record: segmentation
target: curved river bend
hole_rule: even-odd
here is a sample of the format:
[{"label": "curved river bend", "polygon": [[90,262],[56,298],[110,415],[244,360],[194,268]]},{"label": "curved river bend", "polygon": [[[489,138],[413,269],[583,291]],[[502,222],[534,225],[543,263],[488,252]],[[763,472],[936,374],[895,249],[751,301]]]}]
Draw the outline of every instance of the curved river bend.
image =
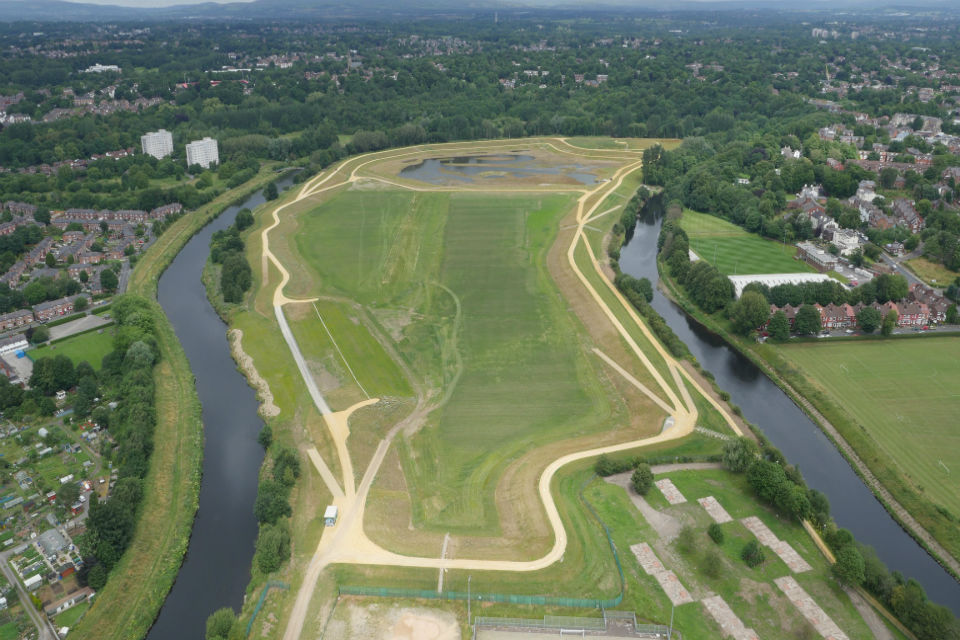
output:
[{"label": "curved river bend", "polygon": [[[227,328],[210,305],[200,276],[209,254],[211,234],[231,226],[240,208],[255,208],[266,201],[259,191],[239,206],[231,206],[190,240],[159,279],[158,299],[189,359],[202,409],[204,432],[203,472],[198,508],[187,553],[177,578],[148,636],[148,640],[174,640],[203,637],[207,617],[218,608],[228,606],[239,612],[250,576],[250,570],[257,530],[253,509],[260,467],[265,453],[256,438],[263,424],[258,414],[258,400],[232,359],[226,336]],[[288,187],[293,181],[288,178],[277,182],[279,190]]]},{"label": "curved river bend", "polygon": [[[655,288],[652,305],[705,368],[715,375],[718,386],[730,393],[732,401],[742,408],[744,417],[760,427],[773,444],[794,464],[800,468],[808,484],[828,496],[835,521],[852,532],[858,540],[875,548],[878,555],[890,569],[919,580],[932,600],[960,614],[960,585],[914,540],[905,532],[867,488],[828,438],[760,369],[717,336],[694,321]],[[638,278],[645,277],[655,284],[659,278],[656,262],[657,239],[662,221],[662,212],[652,200],[639,217],[633,236],[621,249],[620,266],[623,272]]]}]

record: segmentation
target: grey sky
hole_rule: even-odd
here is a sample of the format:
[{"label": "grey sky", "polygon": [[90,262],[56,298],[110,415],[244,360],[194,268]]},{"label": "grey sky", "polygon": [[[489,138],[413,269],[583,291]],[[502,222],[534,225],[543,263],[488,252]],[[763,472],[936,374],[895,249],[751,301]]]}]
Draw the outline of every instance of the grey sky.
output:
[{"label": "grey sky", "polygon": [[80,2],[86,4],[112,5],[117,6],[146,8],[179,5],[199,4],[207,2],[225,3],[228,2],[248,2],[253,0],[67,0],[71,2]]}]

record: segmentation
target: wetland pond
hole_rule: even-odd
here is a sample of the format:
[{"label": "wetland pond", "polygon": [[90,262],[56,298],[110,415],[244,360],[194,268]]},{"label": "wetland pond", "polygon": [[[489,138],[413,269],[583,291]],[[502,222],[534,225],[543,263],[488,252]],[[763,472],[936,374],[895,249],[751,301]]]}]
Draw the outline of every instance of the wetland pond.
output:
[{"label": "wetland pond", "polygon": [[480,155],[427,158],[404,167],[400,172],[400,177],[413,179],[433,184],[442,185],[453,183],[468,184],[501,179],[530,179],[539,176],[556,176],[565,178],[564,182],[572,182],[583,185],[592,185],[598,182],[597,176],[587,171],[587,167],[573,163],[555,165],[539,162],[534,156],[515,153],[508,154]]}]

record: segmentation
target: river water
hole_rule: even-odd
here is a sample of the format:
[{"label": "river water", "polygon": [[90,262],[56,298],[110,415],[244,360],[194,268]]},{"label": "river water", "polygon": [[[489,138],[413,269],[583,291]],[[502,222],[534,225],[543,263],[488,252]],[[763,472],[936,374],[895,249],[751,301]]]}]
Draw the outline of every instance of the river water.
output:
[{"label": "river water", "polygon": [[[919,580],[933,601],[947,606],[960,616],[960,585],[913,540],[887,512],[820,429],[753,363],[693,320],[655,288],[652,305],[685,344],[706,370],[714,374],[719,387],[730,393],[732,401],[741,407],[745,418],[758,426],[791,463],[799,467],[809,485],[828,495],[835,522],[852,532],[858,540],[875,548],[878,555],[890,569]],[[658,279],[656,260],[657,239],[662,221],[662,211],[654,200],[640,216],[633,235],[621,250],[620,267],[626,273],[637,278],[644,277],[655,283]]]},{"label": "river water", "polygon": [[[209,245],[212,233],[230,226],[241,208],[254,208],[266,201],[259,191],[239,206],[231,206],[191,239],[160,278],[158,289],[158,299],[189,359],[202,409],[204,436],[203,474],[198,508],[187,553],[177,578],[148,636],[148,640],[175,640],[204,637],[206,618],[217,609],[228,605],[239,612],[250,576],[250,570],[257,530],[253,509],[257,488],[258,474],[265,453],[256,438],[263,424],[259,416],[257,396],[239,372],[231,355],[226,336],[226,327],[207,300],[201,274],[209,253]],[[278,189],[288,188],[292,181],[288,178],[277,182]]]}]

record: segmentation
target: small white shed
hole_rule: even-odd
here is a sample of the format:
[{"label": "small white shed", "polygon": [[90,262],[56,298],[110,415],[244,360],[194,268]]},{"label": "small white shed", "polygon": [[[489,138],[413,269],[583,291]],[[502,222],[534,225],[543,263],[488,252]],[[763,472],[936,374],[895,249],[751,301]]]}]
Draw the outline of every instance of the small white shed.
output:
[{"label": "small white shed", "polygon": [[325,526],[330,527],[335,526],[338,516],[338,507],[334,505],[330,505],[326,507],[324,514],[324,520]]}]

